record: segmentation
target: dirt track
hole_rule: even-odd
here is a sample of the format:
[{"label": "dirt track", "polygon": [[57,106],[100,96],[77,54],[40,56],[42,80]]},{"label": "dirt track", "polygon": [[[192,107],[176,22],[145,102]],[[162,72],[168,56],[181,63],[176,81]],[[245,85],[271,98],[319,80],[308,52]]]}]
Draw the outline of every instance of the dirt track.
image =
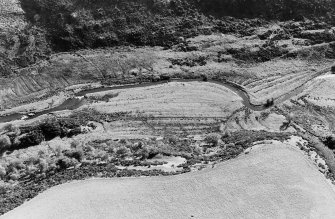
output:
[{"label": "dirt track", "polygon": [[40,195],[9,213],[5,214],[2,218],[16,218],[131,218],[224,218],[332,218],[335,214],[335,193],[332,187],[302,153],[296,148],[279,143],[272,145],[257,146],[247,155],[243,155],[234,160],[223,163],[212,169],[171,177],[139,178],[130,178],[98,180],[91,180],[67,184],[55,187]]}]

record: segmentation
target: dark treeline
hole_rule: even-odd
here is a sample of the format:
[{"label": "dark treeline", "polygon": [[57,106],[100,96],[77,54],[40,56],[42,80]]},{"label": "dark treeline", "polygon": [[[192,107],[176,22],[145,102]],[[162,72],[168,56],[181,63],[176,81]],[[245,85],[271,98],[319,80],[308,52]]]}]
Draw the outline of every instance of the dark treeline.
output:
[{"label": "dark treeline", "polygon": [[203,26],[211,26],[222,32],[234,28],[231,22],[227,24],[223,17],[228,16],[239,18],[255,18],[284,20],[309,18],[322,20],[331,23],[333,19],[334,0],[19,0],[29,22],[45,29],[47,33],[48,40],[55,51],[64,51],[82,48],[89,48],[106,47],[122,45],[151,46],[170,46],[178,42],[179,37],[190,37],[198,34],[207,33]]},{"label": "dark treeline", "polygon": [[329,19],[334,11],[335,1],[333,0],[199,0],[198,3],[200,9],[214,15],[219,16],[224,16],[247,17],[251,18],[258,17],[269,19],[287,20],[294,19],[301,19],[302,17],[311,18],[315,18],[324,17]]}]

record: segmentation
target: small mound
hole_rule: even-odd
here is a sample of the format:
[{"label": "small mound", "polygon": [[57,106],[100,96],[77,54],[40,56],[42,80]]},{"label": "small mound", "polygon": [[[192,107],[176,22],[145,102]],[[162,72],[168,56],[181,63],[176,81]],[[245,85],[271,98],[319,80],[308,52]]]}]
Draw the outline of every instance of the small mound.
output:
[{"label": "small mound", "polygon": [[248,155],[243,155],[236,159],[222,164],[212,169],[175,176],[167,177],[133,178],[119,178],[100,180],[90,180],[66,184],[52,188],[14,210],[6,214],[1,218],[26,218],[136,218],[332,218],[335,214],[335,193],[332,187],[302,153],[297,149],[281,143],[256,146]]}]

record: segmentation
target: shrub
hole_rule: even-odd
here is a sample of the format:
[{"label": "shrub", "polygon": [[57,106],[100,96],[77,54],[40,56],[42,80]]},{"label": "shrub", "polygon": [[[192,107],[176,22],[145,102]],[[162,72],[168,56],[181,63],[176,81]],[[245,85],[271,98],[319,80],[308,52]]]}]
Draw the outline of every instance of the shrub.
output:
[{"label": "shrub", "polygon": [[43,123],[40,125],[40,129],[41,129],[44,136],[47,141],[51,140],[56,137],[60,136],[62,132],[62,129],[58,121],[54,119],[55,120],[48,120]]},{"label": "shrub", "polygon": [[76,127],[76,128],[70,130],[67,136],[70,137],[72,137],[82,133],[81,128],[80,127]]},{"label": "shrub", "polygon": [[20,178],[20,175],[17,173],[11,173],[13,174],[9,174],[11,175],[9,176],[11,180],[16,181]]},{"label": "shrub", "polygon": [[82,149],[82,143],[78,141],[75,140],[71,142],[71,148],[76,149]]},{"label": "shrub", "polygon": [[84,151],[81,149],[76,149],[71,151],[66,151],[65,150],[64,155],[70,158],[73,158],[79,161],[80,163],[83,160],[84,156]]},{"label": "shrub", "polygon": [[48,164],[46,160],[47,159],[44,159],[40,158],[38,163],[38,167],[40,171],[41,172],[43,173],[47,171],[48,169]]},{"label": "shrub", "polygon": [[15,173],[19,170],[27,169],[26,168],[26,166],[21,160],[17,159],[13,159],[15,160],[11,160],[7,168],[7,173]]},{"label": "shrub", "polygon": [[227,138],[231,136],[231,132],[230,131],[226,129],[225,131],[224,129],[222,136],[223,138]]},{"label": "shrub", "polygon": [[3,182],[5,181],[0,180],[0,195],[3,194],[7,193],[8,190],[11,189],[11,185],[7,183]]},{"label": "shrub", "polygon": [[333,150],[335,150],[335,136],[327,136],[323,141],[324,144],[329,148]]},{"label": "shrub", "polygon": [[131,146],[131,150],[133,151],[137,151],[140,150],[145,147],[144,143],[141,141],[140,141],[136,143]]},{"label": "shrub", "polygon": [[26,148],[32,146],[38,145],[39,144],[44,140],[44,136],[40,130],[35,130],[20,136],[19,139],[20,145],[19,143],[18,148]]},{"label": "shrub", "polygon": [[179,138],[177,136],[173,135],[166,137],[167,142],[170,144],[176,145],[178,142]]},{"label": "shrub", "polygon": [[202,146],[201,148],[199,145],[195,145],[194,144],[192,153],[196,155],[201,155],[203,152]]},{"label": "shrub", "polygon": [[141,161],[142,160],[148,159],[149,155],[149,151],[147,147],[144,147],[138,151],[137,152],[135,155],[139,157],[140,157]]},{"label": "shrub", "polygon": [[0,179],[2,179],[6,176],[7,172],[5,167],[1,166],[0,167]]},{"label": "shrub", "polygon": [[58,165],[60,169],[65,169],[76,165],[77,164],[78,164],[77,160],[73,158],[72,159],[68,157],[64,156],[66,157],[63,157],[57,160],[57,167]]},{"label": "shrub", "polygon": [[153,158],[161,152],[157,149],[158,148],[153,147],[149,149],[149,153],[147,159],[152,159]]},{"label": "shrub", "polygon": [[335,74],[335,66],[332,66],[331,69],[331,73],[334,74]]},{"label": "shrub", "polygon": [[7,150],[11,147],[11,143],[10,138],[6,135],[1,135],[0,138],[0,153],[2,153]]},{"label": "shrub", "polygon": [[218,143],[221,136],[220,135],[215,133],[210,133],[212,134],[208,134],[205,138],[204,141],[214,147],[215,147],[219,144]]},{"label": "shrub", "polygon": [[131,153],[130,149],[122,145],[123,146],[121,146],[116,149],[116,152],[117,156],[122,157],[122,158],[130,155]]},{"label": "shrub", "polygon": [[17,126],[16,128],[13,124],[8,124],[4,126],[3,129],[5,132],[15,132],[17,130]]}]

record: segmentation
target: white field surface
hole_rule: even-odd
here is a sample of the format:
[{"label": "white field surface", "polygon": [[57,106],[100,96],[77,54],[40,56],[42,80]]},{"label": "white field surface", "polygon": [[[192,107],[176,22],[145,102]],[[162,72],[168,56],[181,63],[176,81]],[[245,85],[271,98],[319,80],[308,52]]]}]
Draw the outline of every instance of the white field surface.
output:
[{"label": "white field surface", "polygon": [[[156,116],[177,117],[227,117],[235,110],[242,107],[242,98],[229,89],[223,86],[211,83],[191,82],[184,83],[178,82],[169,82],[171,83],[154,86],[134,88],[130,89],[112,91],[104,93],[120,93],[117,97],[113,98],[107,103],[95,103],[90,105],[89,107],[94,108],[101,112],[108,112],[106,113],[127,111],[140,112]],[[103,95],[100,93],[96,94],[97,95]]]},{"label": "white field surface", "polygon": [[319,77],[314,80],[314,85],[303,93],[308,94],[307,99],[313,103],[314,104],[325,107],[329,106],[330,107],[335,107],[335,75],[333,74],[329,74]]},{"label": "white field surface", "polygon": [[334,218],[335,212],[335,192],[332,186],[300,150],[296,147],[277,142],[273,144],[266,144],[255,146],[249,154],[244,154],[233,160],[218,165],[214,168],[182,175],[166,177],[96,179],[70,183],[52,188],[26,203],[1,217],[2,219],[57,218],[114,218],[118,219],[129,218],[217,218]]}]

